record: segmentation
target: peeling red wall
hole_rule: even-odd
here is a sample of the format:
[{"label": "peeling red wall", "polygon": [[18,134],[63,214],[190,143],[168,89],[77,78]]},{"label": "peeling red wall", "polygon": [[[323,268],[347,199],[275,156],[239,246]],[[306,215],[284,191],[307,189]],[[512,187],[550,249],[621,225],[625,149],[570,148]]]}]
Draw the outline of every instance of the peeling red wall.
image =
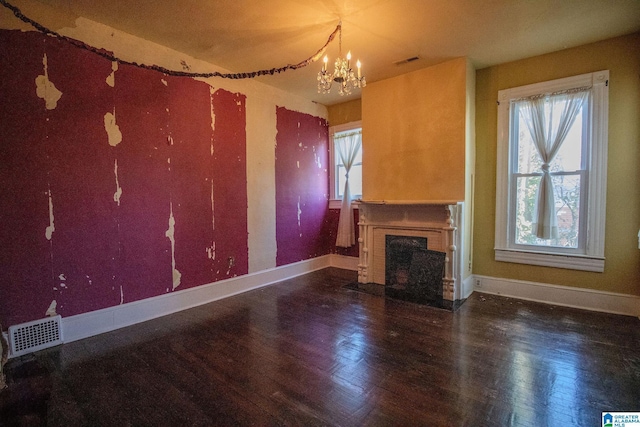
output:
[{"label": "peeling red wall", "polygon": [[47,119],[50,114],[44,109],[43,101],[35,96],[35,79],[43,70],[42,60],[45,48],[45,40],[40,34],[0,31],[0,40],[0,165],[0,321],[4,327],[26,320],[32,320],[36,310],[40,319],[54,297],[52,274],[51,244],[45,237],[45,228],[49,222],[48,197],[48,178],[50,164],[47,153]]},{"label": "peeling red wall", "polygon": [[[174,264],[180,280],[175,291],[248,273],[245,96],[220,90],[212,94],[207,84],[190,79],[168,77],[156,72],[120,65],[115,73],[113,88],[105,81],[112,71],[112,62],[39,33],[1,30],[0,43],[0,205],[0,321],[4,327],[43,317],[54,299],[58,314],[69,316],[172,292],[175,284]],[[63,94],[54,109],[46,110],[44,100],[37,97],[35,79],[44,73],[43,57],[46,52],[49,79]],[[110,146],[104,122],[105,113],[113,113],[123,141]],[[50,199],[55,228],[47,240],[46,231],[50,224]],[[168,233],[172,213],[174,222],[173,233]]]},{"label": "peeling red wall", "polygon": [[328,170],[328,125],[324,119],[278,107],[277,112],[276,161],[276,222],[277,262],[278,266],[312,258],[330,253],[335,241],[331,239],[327,226],[329,181]]},{"label": "peeling red wall", "polygon": [[[49,273],[50,279],[38,284],[39,289],[52,281],[51,286],[42,290],[50,298],[46,304],[28,308],[41,311],[38,317],[42,318],[51,300],[57,300],[57,313],[75,313],[97,309],[119,302],[119,296],[112,291],[117,258],[117,225],[113,220],[115,209],[113,198],[115,188],[114,167],[104,127],[104,114],[113,109],[113,95],[104,79],[111,72],[111,62],[51,38],[46,38],[44,52],[47,56],[49,78],[63,94],[55,109],[47,110],[45,122],[32,122],[33,126],[41,128],[46,143],[47,177],[52,199],[55,231],[51,234],[50,247],[52,269]],[[37,109],[44,110],[44,101],[39,99]],[[30,97],[36,93],[32,82]],[[37,70],[42,75],[43,67],[41,63]],[[43,238],[42,224],[37,228]],[[23,143],[18,138],[13,144]]]},{"label": "peeling red wall", "polygon": [[[36,32],[0,30],[0,207],[0,320],[4,327],[41,318],[55,299],[57,313],[67,317],[213,282],[248,273],[246,134],[246,96],[219,89],[213,92],[207,84],[122,65],[114,72],[110,61]],[[328,215],[328,140],[326,120],[278,107],[277,111],[276,182],[277,266],[330,253],[334,249],[335,227]],[[43,57],[46,53],[48,78],[63,93],[54,109],[45,109],[45,101],[36,95],[36,78],[44,73]],[[112,114],[122,139],[118,144],[107,136],[105,114]],[[113,72],[113,86],[106,80]]]},{"label": "peeling red wall", "polygon": [[[213,94],[212,100],[215,119],[213,154],[213,176],[215,207],[215,228],[214,237],[216,253],[213,271],[215,280],[248,273],[247,191],[245,113],[245,96],[231,93],[220,89]],[[234,266],[229,266],[229,257],[234,257]]]},{"label": "peeling red wall", "polygon": [[[114,293],[118,301],[129,302],[158,295],[172,289],[171,250],[170,243],[165,234],[169,226],[172,180],[169,160],[173,153],[168,138],[170,134],[168,124],[170,108],[168,104],[168,89],[161,81],[165,76],[133,67],[120,66],[116,72],[111,110],[115,112],[116,122],[122,134],[122,142],[112,148],[108,143],[105,129],[95,136],[112,151],[111,162],[118,161],[118,180],[122,190],[120,206],[115,206],[114,221],[119,229],[116,238],[118,248]],[[112,171],[109,181],[112,186],[111,206],[115,205],[112,194],[116,191],[115,175]]]}]

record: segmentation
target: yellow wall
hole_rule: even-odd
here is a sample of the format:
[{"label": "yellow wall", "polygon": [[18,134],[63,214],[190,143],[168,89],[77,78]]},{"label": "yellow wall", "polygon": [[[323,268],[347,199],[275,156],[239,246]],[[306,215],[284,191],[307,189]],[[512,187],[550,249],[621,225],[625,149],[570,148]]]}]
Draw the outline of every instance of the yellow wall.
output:
[{"label": "yellow wall", "polygon": [[[640,253],[637,236],[640,218],[640,32],[630,35],[488,68],[477,71],[476,110],[476,159],[473,270],[475,274],[629,294],[640,295]],[[610,69],[606,236],[605,241],[605,273],[596,273],[532,266],[494,261],[494,255],[497,116],[497,92],[502,89],[601,70]]]},{"label": "yellow wall", "polygon": [[441,64],[367,85],[362,92],[363,155],[363,200],[427,200],[431,201],[454,200],[463,200],[465,196],[465,141],[467,62],[466,58],[459,58]]},{"label": "yellow wall", "polygon": [[328,118],[329,126],[334,126],[348,123],[358,121],[362,119],[361,103],[361,99],[354,100],[332,105],[327,107],[328,113]]}]

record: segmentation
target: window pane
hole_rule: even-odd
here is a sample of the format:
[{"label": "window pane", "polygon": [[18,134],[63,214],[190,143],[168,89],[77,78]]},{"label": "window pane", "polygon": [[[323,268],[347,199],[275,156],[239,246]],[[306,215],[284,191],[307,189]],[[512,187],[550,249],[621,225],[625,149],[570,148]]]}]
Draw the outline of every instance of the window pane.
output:
[{"label": "window pane", "polygon": [[337,168],[337,178],[338,176],[337,185],[338,185],[337,192],[338,198],[342,198],[344,191],[345,179],[346,181],[345,174],[345,170],[344,166],[340,165]]},{"label": "window pane", "polygon": [[[350,190],[352,198],[356,198],[362,195],[362,164],[358,165],[353,165],[350,172],[349,178]],[[338,183],[339,187],[337,193],[339,198],[342,198],[344,190],[345,180],[345,168],[342,166],[338,166]]]},{"label": "window pane", "polygon": [[[336,133],[334,140],[336,146],[334,150],[335,164],[338,165],[342,165],[342,161],[340,157],[338,146],[340,143],[344,144],[347,140],[343,138],[338,138],[341,133]],[[357,153],[354,162],[354,164],[362,163],[362,146],[361,146]],[[347,132],[342,133],[354,133],[351,131]]]},{"label": "window pane", "polygon": [[[559,150],[550,165],[551,172],[572,171],[576,171],[583,168],[582,154],[582,136],[583,124],[582,119],[583,115],[581,110],[577,116]],[[518,155],[517,162],[517,172],[524,174],[541,172],[542,161],[528,129],[526,122],[517,110],[518,123],[517,134],[518,140],[517,151]],[[553,124],[557,129],[560,114],[558,112],[564,107],[565,101],[557,101],[554,109]],[[546,108],[547,118],[550,118],[551,110]],[[517,109],[517,103],[513,106]]]},{"label": "window pane", "polygon": [[361,145],[356,156],[354,160],[354,165],[357,164],[361,164],[362,162],[362,145]]},{"label": "window pane", "polygon": [[519,173],[525,174],[541,172],[542,161],[528,129],[526,123],[521,114],[518,113],[518,138],[517,151],[518,155],[517,162],[518,166],[516,171]]},{"label": "window pane", "polygon": [[550,171],[575,171],[583,169],[582,160],[582,131],[583,127],[582,118],[582,111],[581,111],[574,122],[556,156],[550,165]]},{"label": "window pane", "polygon": [[362,164],[358,164],[352,166],[350,173],[349,181],[350,189],[351,194],[353,198],[361,197],[362,193]]},{"label": "window pane", "polygon": [[549,240],[539,239],[533,234],[532,229],[536,216],[536,208],[537,194],[540,180],[540,176],[528,177],[518,177],[516,187],[515,237],[515,244],[550,246],[573,248],[578,248],[580,205],[580,188],[581,180],[579,174],[573,175],[560,175],[552,176],[556,206],[558,231],[558,238]]},{"label": "window pane", "polygon": [[554,246],[577,248],[579,233],[581,182],[580,175],[561,175],[552,177],[554,188],[559,236]]},{"label": "window pane", "polygon": [[515,244],[537,244],[537,238],[532,233],[532,225],[535,219],[535,211],[537,194],[540,180],[538,175],[533,177],[518,177],[516,181],[515,214]]}]

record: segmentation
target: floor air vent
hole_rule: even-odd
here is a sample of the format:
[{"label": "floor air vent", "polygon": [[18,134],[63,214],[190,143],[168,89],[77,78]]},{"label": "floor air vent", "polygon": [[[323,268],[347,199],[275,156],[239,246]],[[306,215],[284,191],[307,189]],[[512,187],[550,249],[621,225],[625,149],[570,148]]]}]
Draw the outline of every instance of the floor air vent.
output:
[{"label": "floor air vent", "polygon": [[56,316],[16,325],[9,327],[9,336],[11,356],[14,357],[33,352],[60,344],[62,344],[61,315]]}]

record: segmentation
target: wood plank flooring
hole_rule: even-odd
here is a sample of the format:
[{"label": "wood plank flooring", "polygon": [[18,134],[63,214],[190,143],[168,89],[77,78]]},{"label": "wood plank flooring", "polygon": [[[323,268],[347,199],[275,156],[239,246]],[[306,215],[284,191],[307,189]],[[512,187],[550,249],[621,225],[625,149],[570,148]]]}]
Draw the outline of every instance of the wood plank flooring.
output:
[{"label": "wood plank flooring", "polygon": [[336,426],[601,426],[601,411],[640,411],[640,319],[590,312],[475,293],[455,312],[389,299],[343,288],[356,276],[342,270],[328,269],[120,330],[43,351],[8,362],[8,378],[13,387],[29,376],[29,366],[37,366],[37,389],[19,397],[26,404],[5,412],[5,425],[39,425],[25,415],[39,388],[47,387],[43,416],[48,426],[213,426],[255,425]]}]

